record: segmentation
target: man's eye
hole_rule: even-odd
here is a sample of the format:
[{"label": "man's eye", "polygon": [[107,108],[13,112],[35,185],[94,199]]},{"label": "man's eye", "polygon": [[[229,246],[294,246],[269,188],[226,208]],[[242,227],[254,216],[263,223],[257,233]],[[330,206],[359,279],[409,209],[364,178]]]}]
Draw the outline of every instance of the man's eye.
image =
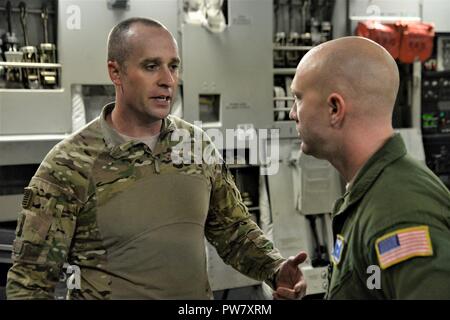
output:
[{"label": "man's eye", "polygon": [[150,65],[146,65],[145,68],[148,70],[155,70],[157,69],[157,65],[153,64],[148,64]]},{"label": "man's eye", "polygon": [[172,70],[178,70],[179,69],[179,65],[177,64],[171,66]]}]

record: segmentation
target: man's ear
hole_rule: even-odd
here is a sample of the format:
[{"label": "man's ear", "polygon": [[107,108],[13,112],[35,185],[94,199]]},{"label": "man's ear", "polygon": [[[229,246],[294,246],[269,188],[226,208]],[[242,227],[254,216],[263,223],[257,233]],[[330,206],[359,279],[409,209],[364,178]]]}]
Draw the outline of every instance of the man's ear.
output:
[{"label": "man's ear", "polygon": [[332,93],[327,97],[327,102],[329,110],[330,118],[330,124],[334,127],[339,126],[337,127],[341,126],[345,116],[346,112],[346,106],[347,108],[345,101],[341,95],[337,93]]},{"label": "man's ear", "polygon": [[109,60],[107,63],[109,76],[112,82],[117,86],[121,85],[120,68],[119,63],[118,65],[117,61]]}]

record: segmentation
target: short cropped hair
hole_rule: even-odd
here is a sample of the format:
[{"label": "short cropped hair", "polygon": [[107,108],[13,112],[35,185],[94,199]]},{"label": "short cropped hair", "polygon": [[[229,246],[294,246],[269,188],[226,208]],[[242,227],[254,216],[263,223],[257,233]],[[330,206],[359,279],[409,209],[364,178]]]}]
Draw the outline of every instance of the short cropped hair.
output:
[{"label": "short cropped hair", "polygon": [[129,44],[126,38],[126,34],[133,24],[142,24],[145,26],[151,27],[162,28],[167,29],[164,25],[159,22],[155,20],[141,17],[133,17],[120,22],[110,31],[108,38],[108,55],[107,57],[108,61],[116,61],[119,65],[123,66],[129,55],[132,49]]}]

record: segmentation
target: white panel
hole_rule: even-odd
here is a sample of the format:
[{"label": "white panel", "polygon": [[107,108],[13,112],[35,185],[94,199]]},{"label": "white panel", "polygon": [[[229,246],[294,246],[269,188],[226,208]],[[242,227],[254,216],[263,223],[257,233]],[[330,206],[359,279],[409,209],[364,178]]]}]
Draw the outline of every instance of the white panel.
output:
[{"label": "white panel", "polygon": [[450,1],[446,0],[424,0],[423,7],[423,20],[426,22],[434,22],[435,26],[437,32],[450,32],[450,21],[449,17],[450,11]]},{"label": "white panel", "polygon": [[347,19],[346,14],[347,14],[346,9],[346,0],[336,0],[335,3],[332,19],[332,25],[333,39],[334,39],[346,36],[346,23]]},{"label": "white panel", "polygon": [[28,90],[24,89],[18,90],[4,89],[0,91],[0,135],[31,134],[62,134],[71,132],[70,101],[68,94],[64,89],[58,90]]},{"label": "white panel", "polygon": [[408,153],[415,159],[425,164],[425,154],[422,139],[422,137],[420,133],[420,129],[414,128],[410,128],[408,129],[397,129],[396,132],[400,133],[405,143],[406,148]]},{"label": "white panel", "polygon": [[221,102],[221,110],[220,121],[221,129],[230,128],[235,128],[240,124],[252,123],[256,129],[267,128],[270,124],[273,117],[272,90],[273,90],[272,69],[273,60],[272,55],[272,2],[267,0],[229,0],[229,26],[223,33],[212,33],[200,26],[183,24],[182,29],[183,64],[184,112],[184,119],[192,122],[199,119],[199,94],[220,94]]}]

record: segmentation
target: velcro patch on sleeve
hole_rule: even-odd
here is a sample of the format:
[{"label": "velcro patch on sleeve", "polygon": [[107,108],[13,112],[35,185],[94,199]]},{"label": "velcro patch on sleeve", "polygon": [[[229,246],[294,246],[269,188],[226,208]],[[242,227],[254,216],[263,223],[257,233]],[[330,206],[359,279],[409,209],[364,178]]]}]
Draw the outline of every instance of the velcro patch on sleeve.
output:
[{"label": "velcro patch on sleeve", "polygon": [[432,245],[428,226],[417,226],[408,228],[400,229],[382,236],[376,240],[375,247],[379,264],[382,269],[385,269],[391,266],[414,257],[421,256],[432,256],[433,254]]},{"label": "velcro patch on sleeve", "polygon": [[34,194],[32,188],[27,187],[27,188],[24,189],[24,193],[22,201],[22,207],[25,209],[29,209],[31,206],[33,200]]}]

